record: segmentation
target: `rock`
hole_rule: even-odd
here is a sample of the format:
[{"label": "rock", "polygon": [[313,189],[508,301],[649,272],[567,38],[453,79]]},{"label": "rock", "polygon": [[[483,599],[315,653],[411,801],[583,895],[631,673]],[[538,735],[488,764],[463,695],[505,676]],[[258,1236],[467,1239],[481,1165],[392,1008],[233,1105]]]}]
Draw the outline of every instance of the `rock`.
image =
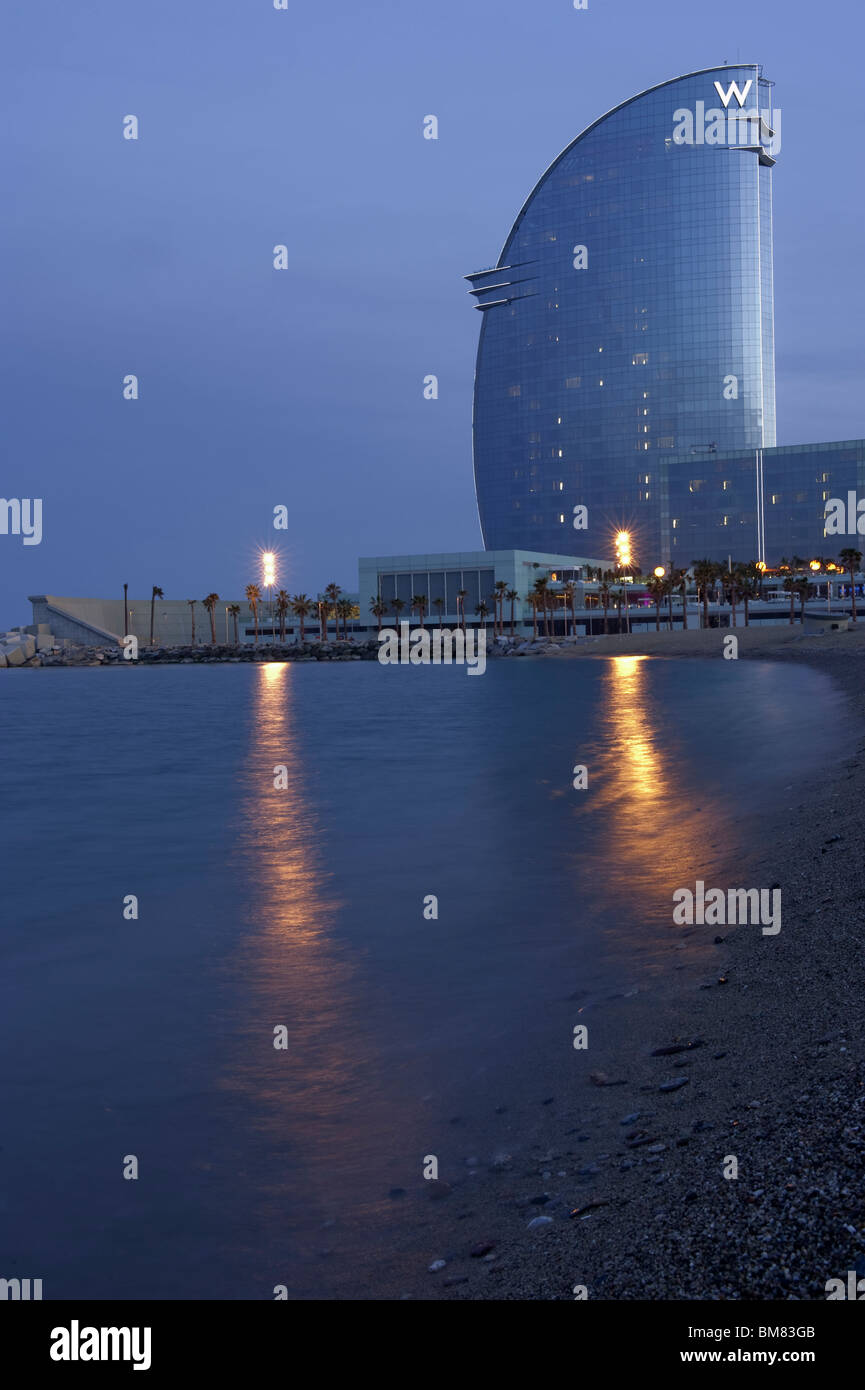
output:
[{"label": "rock", "polygon": [[447,1262],[443,1259],[439,1259],[432,1262],[427,1271],[431,1273],[436,1273],[445,1268]]},{"label": "rock", "polygon": [[640,1117],[640,1111],[634,1112],[624,1117],[620,1122],[621,1125],[628,1125],[636,1122]]},{"label": "rock", "polygon": [[662,1083],[658,1088],[660,1092],[669,1092],[677,1090],[689,1083],[690,1077],[680,1077],[680,1078]]},{"label": "rock", "polygon": [[584,1216],[594,1210],[610,1205],[609,1199],[599,1199],[588,1203],[578,1208],[573,1209],[570,1213],[570,1217],[573,1218]]},{"label": "rock", "polygon": [[552,1217],[540,1216],[532,1219],[528,1224],[527,1230],[535,1230],[553,1224]]},{"label": "rock", "polygon": [[697,1038],[689,1042],[661,1047],[655,1049],[649,1054],[652,1056],[667,1056],[677,1054],[685,1051],[704,1046],[705,1045],[702,1039]]},{"label": "rock", "polygon": [[495,1249],[495,1242],[483,1241],[473,1246],[470,1252],[470,1257],[475,1258],[481,1258],[487,1255]]}]

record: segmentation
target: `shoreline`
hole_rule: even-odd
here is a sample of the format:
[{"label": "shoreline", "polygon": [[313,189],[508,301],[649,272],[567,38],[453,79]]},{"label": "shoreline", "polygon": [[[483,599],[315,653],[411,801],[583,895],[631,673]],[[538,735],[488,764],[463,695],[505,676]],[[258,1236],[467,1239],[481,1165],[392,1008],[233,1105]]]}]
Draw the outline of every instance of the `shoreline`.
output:
[{"label": "shoreline", "polygon": [[[802,661],[818,666],[843,692],[853,734],[849,752],[826,774],[798,784],[791,747],[791,806],[774,815],[763,840],[735,865],[735,881],[783,888],[783,930],[773,939],[753,928],[700,928],[717,953],[717,973],[687,971],[664,998],[655,991],[606,1003],[602,1046],[585,1055],[576,1075],[570,1057],[535,1082],[533,1102],[513,1109],[514,1160],[497,1167],[486,1154],[431,1211],[429,1261],[416,1277],[395,1279],[385,1299],[570,1300],[579,1284],[589,1298],[619,1300],[824,1300],[827,1280],[865,1271],[865,1231],[860,1194],[865,1120],[865,994],[863,990],[863,834],[858,824],[865,787],[865,631],[816,636],[777,629],[773,641],[749,629],[740,657]],[[669,656],[721,656],[723,632],[675,633]],[[659,1058],[652,1051],[697,1040],[702,1044]],[[738,1178],[721,1175],[730,1155],[738,1161]],[[662,651],[638,651],[632,638],[627,655],[662,655]],[[445,1268],[430,1274],[429,1263],[447,1257]],[[592,1084],[589,1073],[606,1075],[609,1084]],[[532,1229],[527,1225],[541,1215],[552,1219]],[[658,1087],[688,1078],[672,1092]]]},{"label": "shoreline", "polygon": [[[736,635],[740,656],[765,657],[780,655],[788,648],[819,651],[860,650],[864,643],[865,615],[860,630],[819,634],[799,624],[757,625],[736,628],[680,629],[588,637],[494,639],[487,630],[486,657],[493,660],[594,658],[624,655],[667,657],[697,656],[710,657],[723,655],[725,638]],[[309,640],[299,643],[234,646],[226,644],[164,647],[141,646],[135,659],[126,659],[121,646],[81,647],[35,651],[32,656],[13,665],[9,669],[198,664],[243,664],[269,662],[296,664],[333,661],[378,661],[381,647],[377,636],[369,639],[331,641]],[[437,629],[428,625],[426,631],[433,634]],[[421,631],[417,625],[410,632]]]}]

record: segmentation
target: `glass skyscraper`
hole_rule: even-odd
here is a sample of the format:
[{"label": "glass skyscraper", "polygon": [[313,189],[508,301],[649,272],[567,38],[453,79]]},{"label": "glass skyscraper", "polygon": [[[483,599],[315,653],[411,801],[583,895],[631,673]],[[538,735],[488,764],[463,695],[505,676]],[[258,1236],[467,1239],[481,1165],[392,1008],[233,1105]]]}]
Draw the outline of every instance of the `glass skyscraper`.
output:
[{"label": "glass skyscraper", "polygon": [[[705,462],[724,450],[752,459],[775,444],[772,230],[772,171],[775,145],[772,87],[758,65],[734,64],[701,70],[660,84],[621,104],[581,133],[545,172],[518,214],[495,267],[466,276],[482,319],[476,369],[473,424],[476,494],[486,548],[610,554],[617,529],[631,532],[635,561],[645,570],[670,558],[678,498],[670,498],[670,463]],[[587,528],[574,530],[576,507],[587,508]]]}]

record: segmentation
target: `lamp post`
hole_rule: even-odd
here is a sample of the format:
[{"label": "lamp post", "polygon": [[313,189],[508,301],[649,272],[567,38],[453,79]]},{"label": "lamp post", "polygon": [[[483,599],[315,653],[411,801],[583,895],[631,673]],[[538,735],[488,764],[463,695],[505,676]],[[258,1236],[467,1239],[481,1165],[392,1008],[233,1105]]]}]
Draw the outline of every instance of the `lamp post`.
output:
[{"label": "lamp post", "polygon": [[276,559],[274,552],[266,552],[262,554],[263,576],[263,587],[268,589],[271,631],[271,644],[274,639],[273,622],[274,624],[272,594],[276,579],[275,567]]},{"label": "lamp post", "polygon": [[[616,533],[615,544],[617,568],[623,571],[629,570],[632,564],[631,543],[630,533],[626,531],[620,531]],[[630,634],[630,612],[628,602],[627,591],[622,583],[625,599],[626,631]]]},{"label": "lamp post", "polygon": [[128,583],[123,583],[124,601],[124,638],[128,633],[128,605],[127,601],[128,589]]}]

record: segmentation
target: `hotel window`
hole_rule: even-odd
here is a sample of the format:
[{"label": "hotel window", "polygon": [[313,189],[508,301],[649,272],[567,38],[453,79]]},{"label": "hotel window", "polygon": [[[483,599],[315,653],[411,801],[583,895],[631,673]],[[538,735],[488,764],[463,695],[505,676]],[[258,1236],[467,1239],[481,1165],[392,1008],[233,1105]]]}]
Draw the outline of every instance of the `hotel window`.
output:
[{"label": "hotel window", "polygon": [[604,383],[603,379],[599,379],[599,383],[598,383],[601,388],[604,384]]},{"label": "hotel window", "polygon": [[691,480],[689,483],[689,491],[692,493],[699,492],[705,480]]},{"label": "hotel window", "polygon": [[648,361],[648,353],[644,352],[638,352],[633,355],[632,360],[632,365],[647,365]]},{"label": "hotel window", "polygon": [[660,437],[656,442],[658,448],[674,448],[674,437],[672,436]]},{"label": "hotel window", "polygon": [[559,518],[560,522],[560,523],[564,523],[565,518],[563,514],[560,514]]},{"label": "hotel window", "polygon": [[513,385],[508,388],[508,395],[512,397],[519,397],[521,394],[521,385]]},{"label": "hotel window", "polygon": [[563,450],[559,448],[557,456],[561,459],[563,456]]},{"label": "hotel window", "polygon": [[577,376],[578,377],[572,377],[565,379],[565,386],[569,389],[579,388],[581,384],[581,377]]},{"label": "hotel window", "polygon": [[774,505],[778,503],[780,499],[780,495],[774,494],[771,497],[771,503]]},{"label": "hotel window", "polygon": [[672,523],[672,529],[676,529],[678,525],[678,519],[673,518]]},{"label": "hotel window", "polygon": [[722,483],[722,490],[726,491],[728,488],[729,484],[727,480],[723,480]]}]

